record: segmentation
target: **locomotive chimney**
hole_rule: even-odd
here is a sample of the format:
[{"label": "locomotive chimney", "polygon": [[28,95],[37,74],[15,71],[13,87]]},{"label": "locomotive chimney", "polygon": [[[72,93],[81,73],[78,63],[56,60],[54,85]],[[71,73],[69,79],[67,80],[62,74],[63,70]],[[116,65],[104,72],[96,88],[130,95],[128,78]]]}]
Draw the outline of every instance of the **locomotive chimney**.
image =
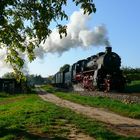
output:
[{"label": "locomotive chimney", "polygon": [[106,53],[111,53],[112,51],[112,47],[106,47]]}]

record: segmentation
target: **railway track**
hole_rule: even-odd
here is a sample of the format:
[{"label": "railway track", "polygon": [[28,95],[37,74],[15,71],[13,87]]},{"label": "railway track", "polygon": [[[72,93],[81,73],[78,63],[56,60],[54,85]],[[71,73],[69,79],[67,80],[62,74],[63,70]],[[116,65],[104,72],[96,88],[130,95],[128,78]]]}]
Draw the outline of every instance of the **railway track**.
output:
[{"label": "railway track", "polygon": [[79,85],[74,85],[73,88],[74,92],[80,94],[82,96],[93,96],[108,97],[114,99],[116,99],[126,103],[140,103],[140,93],[135,93],[121,92],[123,93],[112,91],[114,92],[108,92],[106,93],[102,91],[95,91],[97,90],[93,91],[87,91],[82,88],[81,85],[77,84]]},{"label": "railway track", "polygon": [[[70,88],[65,89],[67,88],[58,88],[57,86],[57,91],[60,91],[68,93],[70,92],[70,93],[72,92],[76,94],[78,94],[82,96],[93,96],[94,98],[94,96],[98,97],[96,96],[103,97],[107,97],[109,98],[118,100],[127,104],[140,103],[140,93],[128,93],[124,92],[120,93],[113,91],[115,92],[108,92],[106,93],[102,91],[85,91],[84,89],[80,90],[82,89],[78,87],[78,90],[74,91],[76,90],[73,88],[68,89]],[[36,89],[37,89],[41,91],[42,91],[41,87],[37,87]]]}]

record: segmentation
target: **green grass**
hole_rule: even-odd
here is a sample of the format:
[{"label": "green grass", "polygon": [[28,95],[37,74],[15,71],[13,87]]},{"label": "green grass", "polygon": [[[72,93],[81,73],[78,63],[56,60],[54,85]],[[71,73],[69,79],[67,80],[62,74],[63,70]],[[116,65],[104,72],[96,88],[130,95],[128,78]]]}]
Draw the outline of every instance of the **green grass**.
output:
[{"label": "green grass", "polygon": [[112,111],[122,115],[127,116],[133,118],[139,118],[140,120],[140,104],[127,104],[123,103],[120,101],[119,101],[105,97],[98,97],[86,96],[82,96],[78,94],[74,93],[66,93],[68,94],[61,92],[55,94],[57,95],[57,96],[62,98],[68,100],[78,103],[85,105],[87,105],[95,107],[105,108]]},{"label": "green grass", "polygon": [[16,140],[14,139],[21,140],[19,139],[26,140],[38,140],[44,139],[50,137],[48,138],[59,140],[66,140],[70,130],[68,128],[64,128],[66,124],[73,124],[83,132],[84,132],[92,136],[98,140],[111,140],[115,139],[128,140],[137,140],[140,138],[136,138],[120,136],[108,130],[103,124],[98,122],[94,120],[89,119],[84,116],[77,114],[72,111],[68,109],[59,107],[51,103],[41,100],[38,96],[34,94],[30,95],[24,95],[19,95],[14,97],[12,96],[5,98],[6,97],[2,97],[0,98],[4,98],[2,102],[5,104],[0,103],[0,140]]},{"label": "green grass", "polygon": [[52,93],[56,92],[56,88],[55,88],[51,85],[48,84],[46,85],[41,86],[41,88],[48,92],[48,93]]},{"label": "green grass", "polygon": [[0,92],[0,101],[5,99],[6,98],[10,97],[10,94],[4,92]]},{"label": "green grass", "polygon": [[140,80],[136,80],[138,81],[133,81],[126,86],[125,91],[126,92],[135,92],[140,93]]}]

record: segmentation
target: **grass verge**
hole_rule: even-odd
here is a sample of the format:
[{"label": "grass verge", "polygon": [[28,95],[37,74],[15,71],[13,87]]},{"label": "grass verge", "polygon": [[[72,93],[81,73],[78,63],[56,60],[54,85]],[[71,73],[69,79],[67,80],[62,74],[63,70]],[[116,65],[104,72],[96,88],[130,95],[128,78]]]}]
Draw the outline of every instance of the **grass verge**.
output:
[{"label": "grass verge", "polygon": [[0,140],[17,140],[15,139],[21,140],[19,139],[26,140],[38,140],[50,138],[54,140],[54,139],[59,140],[66,140],[68,136],[70,130],[64,127],[67,124],[73,124],[83,132],[84,132],[97,139],[102,140],[110,140],[115,139],[115,140],[119,139],[124,140],[139,140],[139,138],[129,137],[120,136],[108,130],[103,124],[98,122],[94,120],[89,119],[68,109],[59,107],[51,103],[42,100],[36,95],[31,94],[33,95],[20,95],[19,94],[20,100],[15,99],[13,96],[8,98],[9,100],[11,97],[11,101],[6,104],[1,104],[0,107]]},{"label": "grass verge", "polygon": [[48,85],[43,85],[40,87],[49,93],[54,93],[58,90],[51,85],[47,84]]},{"label": "grass verge", "polygon": [[64,99],[69,100],[73,102],[79,103],[84,105],[88,105],[94,107],[96,107],[105,108],[109,110],[125,116],[129,116],[128,117],[140,119],[140,104],[127,104],[123,103],[120,101],[108,98],[109,97],[98,97],[86,96],[82,96],[78,94],[72,93],[67,94],[69,93],[67,93],[59,92],[55,94],[57,95],[57,96]]}]

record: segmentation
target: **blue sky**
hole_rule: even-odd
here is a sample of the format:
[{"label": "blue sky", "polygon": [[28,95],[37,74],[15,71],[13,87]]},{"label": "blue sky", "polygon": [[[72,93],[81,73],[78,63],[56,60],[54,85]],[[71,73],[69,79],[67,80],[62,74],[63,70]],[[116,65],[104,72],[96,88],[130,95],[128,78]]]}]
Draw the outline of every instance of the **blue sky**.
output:
[{"label": "blue sky", "polygon": [[[88,21],[88,26],[92,28],[95,26],[103,24],[105,25],[108,31],[108,35],[112,48],[113,51],[118,53],[120,56],[122,60],[122,66],[139,67],[140,67],[140,60],[139,62],[140,54],[140,13],[139,5],[140,7],[140,0],[135,0],[131,1],[127,0],[94,0],[97,10],[96,14],[92,14],[92,18],[89,23]],[[66,52],[65,52],[60,56],[57,54],[46,54],[44,59],[43,60],[37,59],[35,61],[28,65],[30,73],[31,74],[39,74],[45,77],[56,73],[59,69],[59,68],[65,64],[72,64],[81,59],[83,59],[95,54],[101,51],[105,51],[105,48],[101,46],[99,47],[93,47],[88,50],[84,50],[81,48],[72,49]],[[68,16],[69,15],[70,16],[74,11],[79,10],[78,6],[77,8],[70,0],[66,8]],[[66,23],[69,21],[62,21],[62,23]]]},{"label": "blue sky", "polygon": [[[106,27],[108,31],[108,36],[111,43],[112,49],[120,55],[122,59],[122,66],[140,67],[140,60],[139,62],[140,54],[140,16],[139,11],[140,1],[138,0],[131,1],[125,0],[109,0],[105,1],[99,0],[95,0],[97,11],[96,13],[92,15],[92,20],[88,23],[90,27],[93,27],[97,25],[104,24],[105,24]],[[93,47],[88,50],[84,50],[80,48],[76,49],[72,49],[67,52],[63,53],[61,57],[60,57],[56,54],[46,54],[46,56],[44,60],[37,60],[33,62],[33,63],[29,65],[30,71],[33,74],[40,74],[43,76],[47,76],[56,73],[59,69],[62,66],[67,63],[68,64],[72,64],[80,59],[82,59],[94,54],[95,54],[101,51],[104,51],[104,47],[98,47],[100,48]],[[69,3],[66,9],[69,16],[76,10],[80,9],[70,2]]]}]

